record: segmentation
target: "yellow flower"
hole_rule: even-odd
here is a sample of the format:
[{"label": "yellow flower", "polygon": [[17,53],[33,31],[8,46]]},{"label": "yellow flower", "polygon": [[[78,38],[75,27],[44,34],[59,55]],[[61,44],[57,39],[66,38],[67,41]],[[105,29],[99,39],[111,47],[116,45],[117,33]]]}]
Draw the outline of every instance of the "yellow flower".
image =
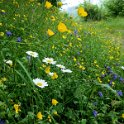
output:
[{"label": "yellow flower", "polygon": [[4,32],[0,32],[0,37],[3,37],[4,36]]},{"label": "yellow flower", "polygon": [[88,15],[86,11],[85,11],[83,7],[79,7],[78,10],[78,15],[82,17],[86,17]]},{"label": "yellow flower", "polygon": [[45,6],[48,10],[49,9],[53,6],[52,5],[50,2],[46,1]]},{"label": "yellow flower", "polygon": [[60,7],[64,4],[61,2],[57,2],[57,6]]},{"label": "yellow flower", "polygon": [[1,26],[4,24],[0,23],[0,27]]},{"label": "yellow flower", "polygon": [[17,104],[14,104],[14,108],[16,113],[19,113],[17,112],[21,111],[19,107],[21,106]]},{"label": "yellow flower", "polygon": [[56,47],[53,45],[52,48],[53,49]]},{"label": "yellow flower", "polygon": [[120,116],[123,118],[124,118],[124,113]]},{"label": "yellow flower", "polygon": [[37,114],[37,118],[41,120],[43,119],[43,114],[42,116],[41,112],[38,112]]},{"label": "yellow flower", "polygon": [[63,35],[62,38],[64,39],[68,38],[67,37]]},{"label": "yellow flower", "polygon": [[73,60],[76,62],[77,60],[74,56]]},{"label": "yellow flower", "polygon": [[58,31],[60,32],[64,32],[68,31],[68,30],[65,24],[61,22],[58,24]]},{"label": "yellow flower", "polygon": [[6,79],[8,78],[4,77],[0,79],[3,81],[3,82],[8,80]]},{"label": "yellow flower", "polygon": [[48,121],[51,122],[52,122],[51,117],[52,116],[48,115]]},{"label": "yellow flower", "polygon": [[53,113],[54,115],[59,116],[56,110],[54,110]]},{"label": "yellow flower", "polygon": [[54,72],[51,78],[53,79],[57,79],[58,77],[57,73],[55,72]]},{"label": "yellow flower", "polygon": [[100,78],[101,77],[97,77],[98,82],[101,83],[102,83],[102,82]]},{"label": "yellow flower", "polygon": [[53,105],[57,106],[55,105],[59,102],[55,99],[52,99],[52,105]]},{"label": "yellow flower", "polygon": [[85,70],[85,67],[81,65],[78,67],[82,70]]},{"label": "yellow flower", "polygon": [[47,33],[49,36],[53,36],[55,34],[52,30],[48,29]]},{"label": "yellow flower", "polygon": [[81,38],[77,38],[77,40],[81,41]]},{"label": "yellow flower", "polygon": [[45,68],[45,71],[48,75],[50,72],[50,66],[49,66]]},{"label": "yellow flower", "polygon": [[2,14],[3,13],[7,12],[5,10],[1,10]]},{"label": "yellow flower", "polygon": [[54,21],[55,21],[55,17],[53,16],[51,16],[51,20]]}]

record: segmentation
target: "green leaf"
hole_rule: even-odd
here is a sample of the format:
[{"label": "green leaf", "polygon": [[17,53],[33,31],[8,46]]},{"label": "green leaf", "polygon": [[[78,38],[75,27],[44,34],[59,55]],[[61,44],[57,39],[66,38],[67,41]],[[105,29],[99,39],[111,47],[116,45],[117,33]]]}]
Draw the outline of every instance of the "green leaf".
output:
[{"label": "green leaf", "polygon": [[86,119],[82,119],[81,122],[81,124],[86,124]]}]

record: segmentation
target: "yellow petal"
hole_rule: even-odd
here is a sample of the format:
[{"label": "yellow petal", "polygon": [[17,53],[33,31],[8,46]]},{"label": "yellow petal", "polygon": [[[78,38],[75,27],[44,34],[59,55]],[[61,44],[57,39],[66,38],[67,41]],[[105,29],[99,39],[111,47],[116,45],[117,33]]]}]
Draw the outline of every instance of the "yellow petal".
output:
[{"label": "yellow petal", "polygon": [[55,34],[52,30],[48,29],[47,33],[49,36],[53,36]]},{"label": "yellow petal", "polygon": [[60,32],[64,32],[68,31],[68,30],[65,24],[61,22],[60,22],[58,26],[58,31]]},{"label": "yellow petal", "polygon": [[53,6],[52,5],[50,2],[46,1],[45,6],[48,10],[49,9]]},{"label": "yellow petal", "polygon": [[43,119],[43,114],[42,116],[41,112],[38,112],[37,114],[37,118],[41,120]]}]

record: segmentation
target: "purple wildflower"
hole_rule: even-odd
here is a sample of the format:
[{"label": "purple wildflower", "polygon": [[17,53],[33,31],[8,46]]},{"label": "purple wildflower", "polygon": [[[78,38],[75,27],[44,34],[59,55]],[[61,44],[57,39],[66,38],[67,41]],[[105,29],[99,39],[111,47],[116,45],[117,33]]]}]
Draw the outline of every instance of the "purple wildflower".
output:
[{"label": "purple wildflower", "polygon": [[96,117],[98,113],[96,110],[93,110],[93,114],[95,118]]},{"label": "purple wildflower", "polygon": [[7,31],[6,34],[9,38],[12,34],[10,31]]},{"label": "purple wildflower", "polygon": [[115,80],[119,77],[118,76],[117,74],[113,74],[112,76],[113,80]]},{"label": "purple wildflower", "polygon": [[0,124],[5,124],[5,120],[1,119],[0,120]]},{"label": "purple wildflower", "polygon": [[117,93],[119,96],[123,96],[123,92],[121,91],[117,91]]},{"label": "purple wildflower", "polygon": [[77,35],[78,33],[78,31],[76,30],[74,30],[74,35]]},{"label": "purple wildflower", "polygon": [[103,97],[103,95],[101,91],[98,92],[98,93],[100,97]]},{"label": "purple wildflower", "polygon": [[122,83],[124,80],[121,76],[119,79]]},{"label": "purple wildflower", "polygon": [[19,36],[17,39],[17,42],[21,42],[22,40],[21,36],[20,38]]}]

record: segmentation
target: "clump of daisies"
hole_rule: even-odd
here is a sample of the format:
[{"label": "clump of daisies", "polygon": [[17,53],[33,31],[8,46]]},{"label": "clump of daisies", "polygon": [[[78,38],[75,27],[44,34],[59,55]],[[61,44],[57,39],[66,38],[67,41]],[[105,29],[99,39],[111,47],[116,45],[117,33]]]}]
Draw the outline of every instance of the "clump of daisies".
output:
[{"label": "clump of daisies", "polygon": [[73,72],[69,69],[65,69],[67,68],[65,66],[60,64],[56,64],[57,62],[53,60],[55,59],[51,58],[47,58],[49,57],[45,58],[41,61],[47,64],[57,65],[55,66],[59,68],[60,68],[63,73],[71,73]]}]

